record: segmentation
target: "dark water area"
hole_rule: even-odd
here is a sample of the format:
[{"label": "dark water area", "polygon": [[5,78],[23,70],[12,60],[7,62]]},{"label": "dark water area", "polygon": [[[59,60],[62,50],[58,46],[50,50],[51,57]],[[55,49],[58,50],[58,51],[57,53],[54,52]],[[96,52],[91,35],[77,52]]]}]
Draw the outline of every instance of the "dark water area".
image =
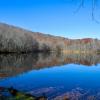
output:
[{"label": "dark water area", "polygon": [[22,92],[32,94],[30,95],[40,96],[43,94],[45,94],[48,98],[50,100],[64,100],[65,96],[69,98],[69,100],[100,100],[100,55],[96,54],[66,54],[46,53],[36,53],[34,54],[0,54],[0,87],[4,87],[7,88],[12,87],[17,90]]}]

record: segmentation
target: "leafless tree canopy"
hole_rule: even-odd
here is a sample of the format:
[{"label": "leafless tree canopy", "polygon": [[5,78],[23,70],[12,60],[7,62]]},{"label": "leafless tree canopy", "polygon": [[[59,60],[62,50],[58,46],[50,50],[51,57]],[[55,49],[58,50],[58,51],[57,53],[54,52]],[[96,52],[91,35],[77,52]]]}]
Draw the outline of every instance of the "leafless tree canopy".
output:
[{"label": "leafless tree canopy", "polygon": [[54,51],[58,52],[65,51],[79,51],[81,52],[86,51],[84,52],[90,51],[88,52],[93,51],[99,51],[100,53],[100,40],[88,38],[82,39],[70,39],[57,36],[48,35],[41,33],[37,32],[33,32],[25,30],[20,28],[5,24],[0,24],[0,52],[26,52],[41,51],[45,52],[50,51]]}]

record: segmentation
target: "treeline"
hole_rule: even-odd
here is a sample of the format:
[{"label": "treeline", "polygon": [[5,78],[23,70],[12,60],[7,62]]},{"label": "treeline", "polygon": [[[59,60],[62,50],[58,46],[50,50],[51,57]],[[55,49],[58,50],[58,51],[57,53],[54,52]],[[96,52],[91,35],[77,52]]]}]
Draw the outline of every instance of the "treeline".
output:
[{"label": "treeline", "polygon": [[100,40],[96,39],[87,38],[81,39],[70,39],[56,36],[46,35],[39,33],[34,33],[33,37],[37,40],[39,44],[39,48],[40,50],[45,49],[46,51],[46,49],[48,50],[60,52],[63,51],[78,51],[83,52],[81,51],[87,52],[91,52],[89,51],[94,52],[92,51],[96,52],[100,52]]},{"label": "treeline", "polygon": [[25,52],[42,51],[54,51],[58,52],[65,51],[96,51],[100,52],[100,40],[96,39],[87,38],[83,39],[71,39],[55,36],[45,34],[37,32],[33,32],[25,30],[20,28],[5,24],[1,23],[0,26],[0,52]]}]

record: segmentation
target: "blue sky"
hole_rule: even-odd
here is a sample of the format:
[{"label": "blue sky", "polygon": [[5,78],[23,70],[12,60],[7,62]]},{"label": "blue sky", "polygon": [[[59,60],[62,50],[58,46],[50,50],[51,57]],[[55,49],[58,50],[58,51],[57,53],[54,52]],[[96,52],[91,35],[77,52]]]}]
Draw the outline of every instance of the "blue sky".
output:
[{"label": "blue sky", "polygon": [[[92,38],[99,38],[100,40],[100,24],[98,24],[91,19],[91,0],[85,0],[85,4],[83,8],[82,8],[75,14],[74,12],[77,8],[80,3],[81,0],[0,0],[0,22],[2,22],[10,24],[24,28],[30,30],[37,32],[40,32],[53,35],[66,37],[71,38],[83,38],[87,37]],[[100,16],[99,7],[99,2],[98,2],[95,13],[97,18]]]}]

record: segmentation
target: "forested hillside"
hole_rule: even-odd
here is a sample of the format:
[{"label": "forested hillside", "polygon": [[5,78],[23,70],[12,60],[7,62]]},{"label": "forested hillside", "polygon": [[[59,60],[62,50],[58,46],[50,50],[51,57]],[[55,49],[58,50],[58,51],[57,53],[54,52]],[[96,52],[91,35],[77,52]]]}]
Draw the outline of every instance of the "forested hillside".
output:
[{"label": "forested hillside", "polygon": [[98,51],[99,53],[100,49],[100,40],[96,39],[87,38],[83,39],[70,39],[62,37],[56,36],[54,36],[50,35],[37,32],[33,32],[20,28],[9,25],[2,23],[0,23],[0,52],[25,52],[42,51],[56,51],[58,52],[65,51],[63,52],[68,51],[73,51],[71,52],[78,51],[82,51],[80,52],[84,51],[87,52],[94,51]]}]

